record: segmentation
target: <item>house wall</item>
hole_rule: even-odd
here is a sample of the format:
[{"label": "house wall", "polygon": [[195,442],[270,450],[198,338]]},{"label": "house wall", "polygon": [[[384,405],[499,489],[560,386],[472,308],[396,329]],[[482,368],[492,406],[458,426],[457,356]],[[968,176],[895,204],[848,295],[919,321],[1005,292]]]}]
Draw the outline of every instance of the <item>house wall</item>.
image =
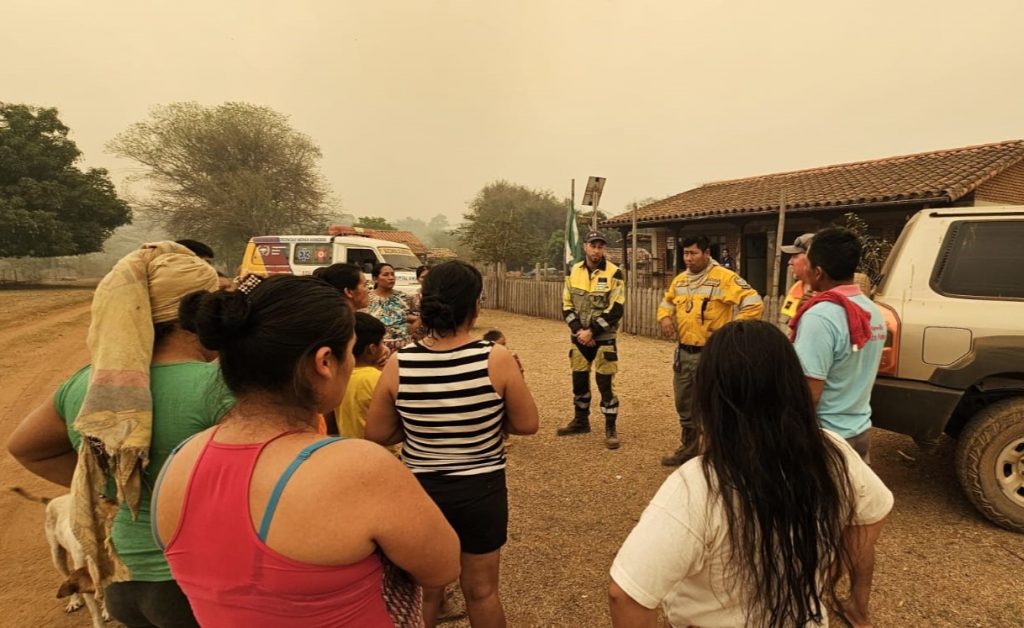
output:
[{"label": "house wall", "polygon": [[1001,204],[1024,205],[1024,160],[1015,165],[1010,167],[980,186],[975,191],[975,204]]}]

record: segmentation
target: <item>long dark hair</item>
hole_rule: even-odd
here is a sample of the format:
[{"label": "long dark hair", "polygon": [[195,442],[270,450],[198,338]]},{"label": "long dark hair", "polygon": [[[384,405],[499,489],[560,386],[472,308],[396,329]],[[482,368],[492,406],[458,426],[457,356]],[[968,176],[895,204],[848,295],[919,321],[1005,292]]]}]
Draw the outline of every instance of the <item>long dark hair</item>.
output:
[{"label": "long dark hair", "polygon": [[345,298],[333,286],[310,278],[276,274],[264,280],[247,295],[240,292],[193,293],[187,296],[178,310],[183,316],[183,327],[196,330],[205,348],[220,351],[220,366],[224,381],[235,396],[263,392],[270,393],[298,407],[312,409],[316,406],[315,395],[303,376],[303,362],[315,354],[320,347],[328,347],[342,360],[354,331],[354,315]]},{"label": "long dark hair", "polygon": [[713,498],[721,501],[728,527],[730,573],[748,594],[749,624],[765,626],[802,625],[827,616],[827,598],[834,599],[839,570],[833,568],[837,561],[848,562],[843,549],[843,533],[852,520],[853,495],[843,454],[820,429],[806,380],[793,346],[777,328],[764,321],[732,322],[715,333],[707,343],[694,377],[694,414],[698,421],[703,447],[703,471]]},{"label": "long dark hair", "polygon": [[421,318],[424,328],[429,332],[439,335],[447,335],[452,333],[461,325],[467,322],[475,313],[475,309],[482,293],[482,275],[476,268],[460,260],[452,260],[432,268],[423,283],[421,294]]}]

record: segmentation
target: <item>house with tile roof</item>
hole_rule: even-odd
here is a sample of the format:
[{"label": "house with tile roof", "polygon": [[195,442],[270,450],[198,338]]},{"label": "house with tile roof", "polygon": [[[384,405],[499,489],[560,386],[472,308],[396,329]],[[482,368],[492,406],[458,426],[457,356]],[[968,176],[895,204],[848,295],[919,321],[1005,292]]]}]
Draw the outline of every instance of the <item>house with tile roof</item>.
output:
[{"label": "house with tile roof", "polygon": [[[780,206],[785,203],[784,243],[790,243],[799,235],[842,221],[845,213],[856,213],[868,224],[870,233],[895,242],[907,219],[920,209],[991,204],[1024,204],[1024,139],[929,152],[709,183],[637,209],[638,237],[648,240],[653,259],[653,273],[666,281],[683,269],[679,241],[687,234],[707,235],[712,242],[712,253],[717,257],[726,246],[739,264],[741,274],[760,292],[766,295],[774,260]],[[601,223],[604,229],[618,229],[628,242],[633,214],[627,211]],[[780,273],[780,290],[788,273]]]},{"label": "house with tile roof", "polygon": [[458,253],[448,248],[438,247],[436,248],[429,248],[426,254],[427,262],[431,264],[434,264],[458,258]]}]

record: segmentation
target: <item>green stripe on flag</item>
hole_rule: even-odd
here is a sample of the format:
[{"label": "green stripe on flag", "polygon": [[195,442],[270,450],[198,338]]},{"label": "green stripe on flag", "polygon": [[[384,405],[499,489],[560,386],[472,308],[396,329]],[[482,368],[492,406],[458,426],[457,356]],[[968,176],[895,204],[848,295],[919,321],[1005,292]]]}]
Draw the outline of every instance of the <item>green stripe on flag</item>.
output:
[{"label": "green stripe on flag", "polygon": [[567,275],[571,269],[572,265],[582,260],[583,255],[579,230],[574,207],[570,206],[568,210],[565,229],[564,256],[565,271]]}]

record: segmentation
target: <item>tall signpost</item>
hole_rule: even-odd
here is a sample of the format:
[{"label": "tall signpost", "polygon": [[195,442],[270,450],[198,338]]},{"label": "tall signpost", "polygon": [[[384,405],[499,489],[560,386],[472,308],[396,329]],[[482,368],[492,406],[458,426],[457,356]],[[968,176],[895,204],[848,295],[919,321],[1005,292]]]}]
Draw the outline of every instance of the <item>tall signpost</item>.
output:
[{"label": "tall signpost", "polygon": [[604,184],[606,180],[604,177],[589,176],[582,203],[583,206],[592,206],[592,230],[597,230],[598,207]]}]

